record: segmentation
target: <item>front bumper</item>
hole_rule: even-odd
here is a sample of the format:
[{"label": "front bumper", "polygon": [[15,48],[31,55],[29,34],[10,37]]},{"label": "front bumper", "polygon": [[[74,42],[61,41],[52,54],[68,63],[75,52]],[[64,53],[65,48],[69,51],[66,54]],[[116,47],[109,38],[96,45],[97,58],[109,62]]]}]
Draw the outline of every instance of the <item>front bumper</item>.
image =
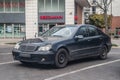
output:
[{"label": "front bumper", "polygon": [[22,61],[27,62],[37,63],[42,64],[54,64],[55,56],[55,55],[52,51],[38,52],[40,51],[30,52],[22,52],[17,50],[13,50],[12,52],[14,60]]}]

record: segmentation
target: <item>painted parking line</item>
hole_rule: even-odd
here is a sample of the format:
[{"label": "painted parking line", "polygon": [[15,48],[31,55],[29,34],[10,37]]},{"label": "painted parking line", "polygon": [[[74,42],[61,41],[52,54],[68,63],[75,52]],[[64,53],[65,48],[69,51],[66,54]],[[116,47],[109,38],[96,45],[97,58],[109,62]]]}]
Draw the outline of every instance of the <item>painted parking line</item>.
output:
[{"label": "painted parking line", "polygon": [[10,64],[18,62],[19,61],[9,61],[11,62],[6,62],[0,63],[0,65]]},{"label": "painted parking line", "polygon": [[120,59],[116,59],[118,60],[115,60],[103,63],[95,65],[90,66],[80,69],[73,71],[65,73],[55,76],[54,76],[43,80],[52,80],[62,77],[72,74],[83,71],[94,68],[102,66],[113,63],[118,62],[120,62]]},{"label": "painted parking line", "polygon": [[13,53],[11,53],[0,53],[0,55],[9,55]]}]

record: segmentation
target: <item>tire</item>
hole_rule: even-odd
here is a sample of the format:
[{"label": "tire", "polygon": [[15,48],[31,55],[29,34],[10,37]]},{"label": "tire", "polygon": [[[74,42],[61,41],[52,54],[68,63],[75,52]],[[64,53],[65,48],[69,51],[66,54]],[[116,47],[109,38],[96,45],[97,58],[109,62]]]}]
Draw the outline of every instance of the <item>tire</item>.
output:
[{"label": "tire", "polygon": [[62,68],[66,66],[68,62],[68,53],[65,49],[61,48],[62,49],[59,49],[55,57],[55,66],[58,68]]},{"label": "tire", "polygon": [[101,50],[101,52],[99,56],[100,59],[103,60],[107,59],[107,47],[105,45]]}]

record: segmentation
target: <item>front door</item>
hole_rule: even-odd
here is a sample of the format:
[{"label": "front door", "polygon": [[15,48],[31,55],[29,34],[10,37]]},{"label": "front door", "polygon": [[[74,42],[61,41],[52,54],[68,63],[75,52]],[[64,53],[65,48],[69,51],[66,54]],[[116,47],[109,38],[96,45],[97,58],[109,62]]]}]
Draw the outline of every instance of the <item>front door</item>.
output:
[{"label": "front door", "polygon": [[82,35],[83,35],[83,38],[81,39],[74,39],[74,41],[72,45],[71,57],[72,56],[76,57],[74,58],[79,58],[86,55],[87,51],[86,49],[87,49],[89,43],[88,38],[87,30],[86,26],[83,26],[79,28],[75,36]]}]

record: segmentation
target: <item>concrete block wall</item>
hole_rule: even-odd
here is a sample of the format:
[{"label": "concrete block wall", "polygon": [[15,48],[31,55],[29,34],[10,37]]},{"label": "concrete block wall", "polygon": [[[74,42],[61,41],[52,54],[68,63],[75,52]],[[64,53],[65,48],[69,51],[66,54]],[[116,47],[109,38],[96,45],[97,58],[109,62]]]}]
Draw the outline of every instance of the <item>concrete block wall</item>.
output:
[{"label": "concrete block wall", "polygon": [[26,3],[25,10],[25,14],[26,18],[25,16],[26,26],[26,36],[27,40],[29,38],[34,38],[36,33],[37,35],[38,33],[38,0],[25,0],[25,5]]},{"label": "concrete block wall", "polygon": [[74,20],[75,8],[75,1],[73,0],[65,0],[65,24],[74,24],[75,21]]}]

